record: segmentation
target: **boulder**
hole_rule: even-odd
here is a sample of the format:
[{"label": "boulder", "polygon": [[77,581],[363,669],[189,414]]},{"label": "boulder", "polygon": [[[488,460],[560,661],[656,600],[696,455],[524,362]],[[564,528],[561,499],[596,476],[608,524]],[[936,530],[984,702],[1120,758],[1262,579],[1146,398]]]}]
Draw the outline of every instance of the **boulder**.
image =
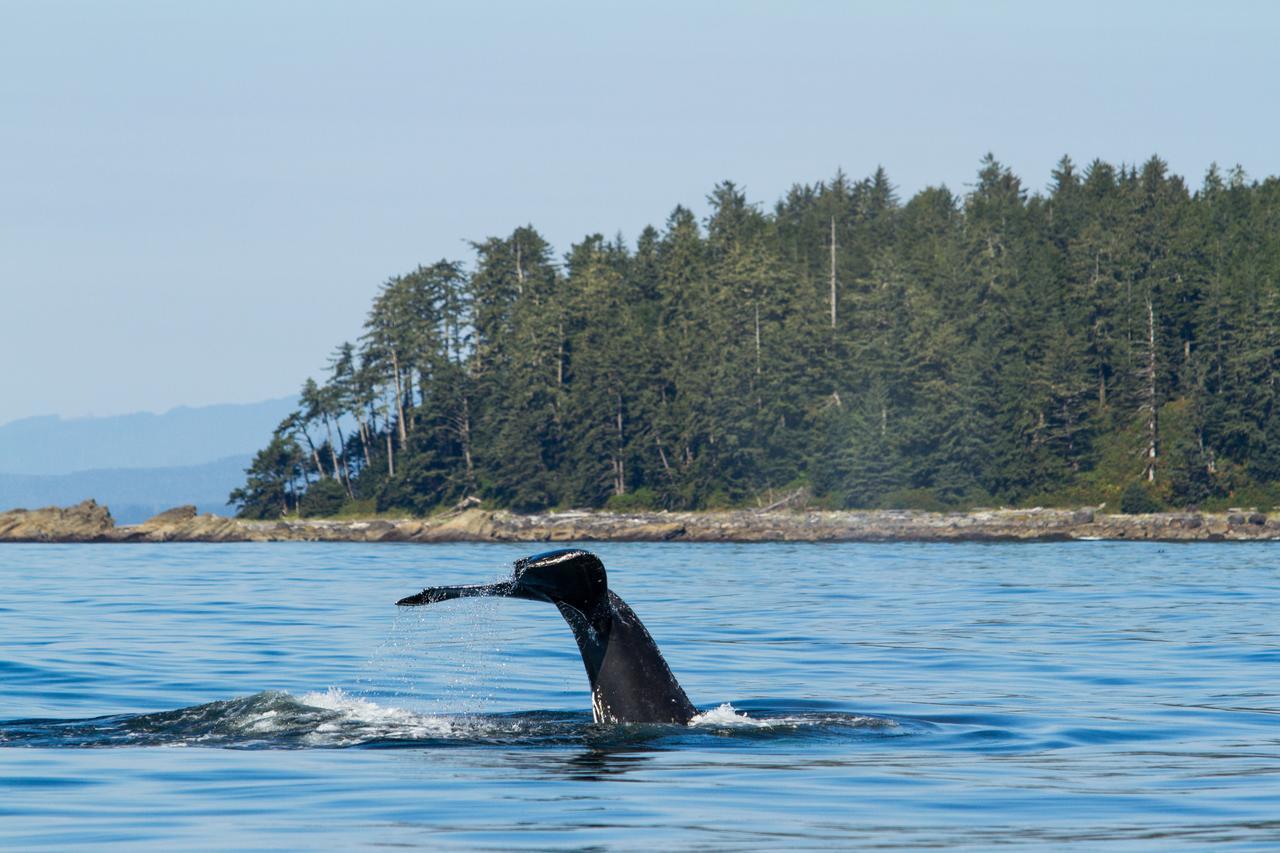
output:
[{"label": "boulder", "polygon": [[15,541],[76,542],[99,541],[108,538],[116,526],[108,508],[89,499],[69,508],[50,507],[34,510],[16,509],[0,514],[0,540]]},{"label": "boulder", "polygon": [[847,511],[727,510],[696,513],[565,511],[528,515],[469,508],[429,519],[297,520],[253,521],[198,514],[193,506],[174,507],[134,526],[116,527],[107,508],[91,500],[65,509],[14,510],[0,513],[0,541],[52,542],[287,541],[523,542],[618,541],[662,541],[672,539],[706,542],[797,541],[981,541],[1086,538],[1171,541],[1241,539],[1280,539],[1280,518],[1249,509],[1217,513],[1157,513],[1138,515],[1109,515],[1093,509],[990,510],[944,513],[892,510]]},{"label": "boulder", "polygon": [[214,542],[250,541],[260,538],[256,534],[257,528],[233,519],[212,514],[196,515],[194,507],[184,506],[168,510],[136,526],[119,528],[111,538],[118,541],[151,542],[193,541]]},{"label": "boulder", "polygon": [[483,541],[492,539],[495,531],[493,513],[479,509],[469,509],[451,516],[441,523],[425,526],[414,538],[418,541]]},{"label": "boulder", "polygon": [[138,526],[151,528],[176,524],[188,521],[197,516],[197,508],[193,505],[184,505],[168,509],[155,515]]},{"label": "boulder", "polygon": [[247,539],[247,530],[234,519],[209,514],[194,517],[175,526],[175,533],[184,541],[224,542],[243,541]]}]

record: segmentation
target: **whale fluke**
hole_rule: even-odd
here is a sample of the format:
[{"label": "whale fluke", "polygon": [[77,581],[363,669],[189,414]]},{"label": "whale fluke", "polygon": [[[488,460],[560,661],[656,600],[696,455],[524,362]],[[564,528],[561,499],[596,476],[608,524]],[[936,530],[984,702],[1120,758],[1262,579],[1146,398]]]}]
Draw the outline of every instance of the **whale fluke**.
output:
[{"label": "whale fluke", "polygon": [[571,628],[578,645],[590,683],[594,721],[598,723],[688,723],[697,712],[665,662],[653,638],[629,606],[608,588],[606,571],[600,560],[588,551],[564,548],[516,560],[511,580],[485,585],[431,587],[397,602],[400,606],[420,606],[458,598],[477,596],[503,596],[554,603]]}]

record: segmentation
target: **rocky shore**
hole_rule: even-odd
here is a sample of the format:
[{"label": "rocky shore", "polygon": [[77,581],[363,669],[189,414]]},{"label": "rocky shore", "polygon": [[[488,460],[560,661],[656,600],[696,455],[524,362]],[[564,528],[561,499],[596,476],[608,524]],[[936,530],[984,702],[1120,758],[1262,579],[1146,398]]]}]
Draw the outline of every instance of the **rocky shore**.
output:
[{"label": "rocky shore", "polygon": [[1280,517],[1251,511],[1163,513],[1115,516],[1092,509],[1007,509],[944,513],[913,511],[807,511],[803,510],[615,513],[575,511],[528,515],[473,509],[422,519],[248,521],[212,515],[197,515],[194,507],[176,507],[137,525],[116,526],[107,508],[90,500],[72,507],[0,512],[0,542],[261,542],[284,541],[421,542],[567,542],[571,541],[816,542],[1130,540],[1167,541],[1247,541],[1280,539]]}]

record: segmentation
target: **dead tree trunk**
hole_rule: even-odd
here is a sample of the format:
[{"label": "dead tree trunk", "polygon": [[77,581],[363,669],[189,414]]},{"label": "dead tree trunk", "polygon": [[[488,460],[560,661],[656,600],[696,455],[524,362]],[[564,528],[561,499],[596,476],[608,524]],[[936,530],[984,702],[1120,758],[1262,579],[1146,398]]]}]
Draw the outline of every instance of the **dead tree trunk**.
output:
[{"label": "dead tree trunk", "polygon": [[830,223],[830,322],[832,330],[836,328],[837,320],[837,296],[836,259],[837,253],[835,219],[831,216]]},{"label": "dead tree trunk", "polygon": [[616,449],[613,461],[614,477],[614,493],[619,496],[626,493],[624,454],[624,424],[621,394],[616,394]]},{"label": "dead tree trunk", "polygon": [[369,438],[370,433],[367,425],[362,413],[361,407],[357,406],[352,410],[357,421],[358,429],[365,466],[367,469],[370,465]]},{"label": "dead tree trunk", "polygon": [[755,336],[755,371],[758,376],[762,373],[761,361],[761,331],[759,303],[757,299],[754,306]]},{"label": "dead tree trunk", "polygon": [[[326,475],[318,452],[308,432],[304,427],[301,431],[310,451],[312,459],[315,465],[321,479]],[[304,468],[304,482],[309,482]]]},{"label": "dead tree trunk", "polygon": [[342,451],[340,457],[343,475],[345,480],[345,487],[349,498],[354,499],[354,495],[351,483],[351,475],[350,468],[347,457],[345,437],[341,427],[339,419],[335,416],[334,423]]},{"label": "dead tree trunk", "polygon": [[1146,454],[1147,460],[1145,476],[1148,482],[1154,482],[1158,453],[1158,422],[1156,388],[1157,370],[1153,302],[1149,297],[1147,301],[1148,326],[1146,364],[1144,371],[1146,382],[1148,440]]},{"label": "dead tree trunk", "polygon": [[469,398],[464,395],[463,400],[463,409],[460,428],[460,437],[464,456],[467,496],[473,495],[476,489],[471,444],[470,416],[469,411]]},{"label": "dead tree trunk", "polygon": [[394,477],[395,473],[394,469],[393,452],[393,442],[389,429],[386,433],[387,452],[388,462],[388,477]]},{"label": "dead tree trunk", "polygon": [[393,347],[390,352],[391,356],[396,394],[396,400],[398,419],[398,433],[401,447],[403,448],[407,441],[403,389],[397,351]]}]

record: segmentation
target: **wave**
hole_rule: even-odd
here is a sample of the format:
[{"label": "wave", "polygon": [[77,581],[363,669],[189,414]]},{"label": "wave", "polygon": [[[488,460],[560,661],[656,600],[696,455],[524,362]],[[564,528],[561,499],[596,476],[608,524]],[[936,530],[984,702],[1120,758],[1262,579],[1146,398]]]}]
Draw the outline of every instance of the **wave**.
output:
[{"label": "wave", "polygon": [[829,712],[758,712],[753,717],[726,703],[698,714],[688,725],[596,725],[587,713],[542,711],[495,715],[431,715],[386,705],[332,688],[296,697],[284,691],[269,691],[167,711],[76,719],[28,719],[0,721],[0,747],[87,748],[146,746],[236,748],[242,749],[383,748],[463,745],[603,745],[698,737],[739,737],[907,733],[900,722],[884,718]]},{"label": "wave", "polygon": [[736,709],[728,702],[717,707],[697,714],[688,724],[692,727],[711,729],[748,730],[771,730],[780,731],[823,727],[827,728],[890,729],[899,728],[901,723],[888,718],[832,712],[828,713],[812,712],[793,714],[771,713],[767,716],[754,717]]}]

